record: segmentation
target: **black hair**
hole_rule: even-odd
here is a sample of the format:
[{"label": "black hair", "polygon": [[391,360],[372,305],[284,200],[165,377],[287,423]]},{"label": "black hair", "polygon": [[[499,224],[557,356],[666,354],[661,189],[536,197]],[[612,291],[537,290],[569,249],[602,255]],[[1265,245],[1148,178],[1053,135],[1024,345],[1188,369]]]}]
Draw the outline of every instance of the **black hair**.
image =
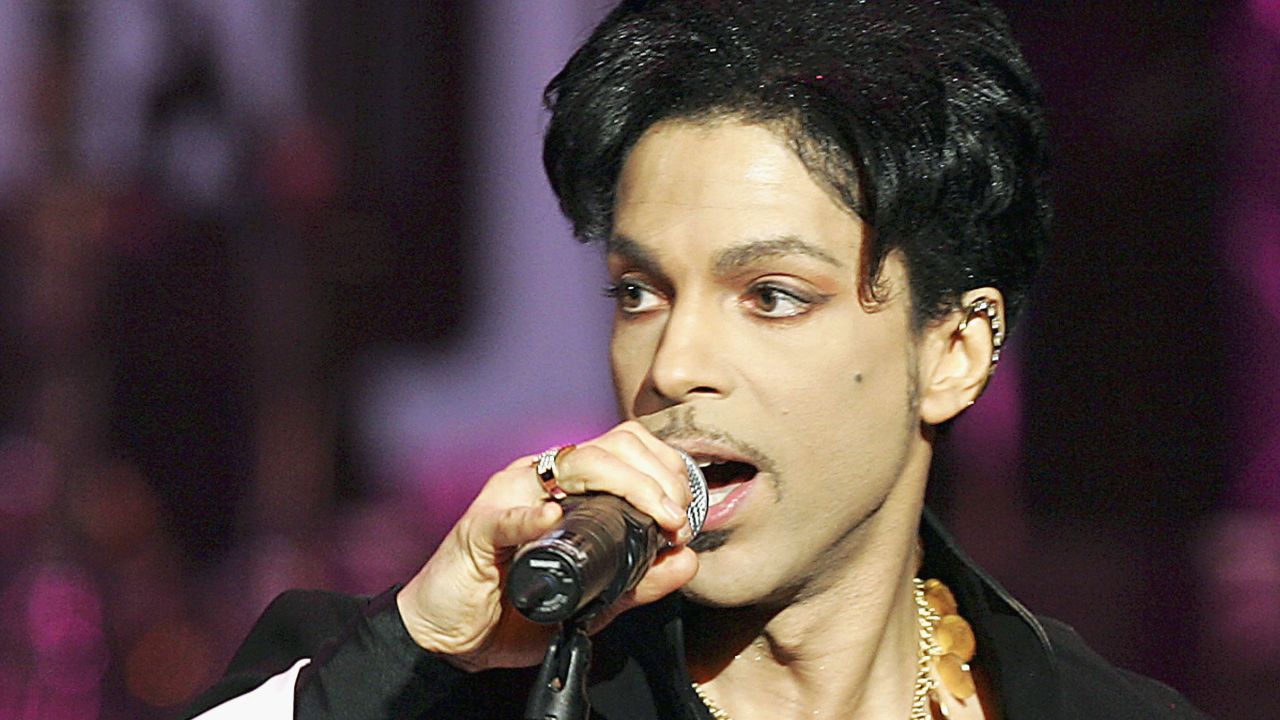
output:
[{"label": "black hair", "polygon": [[1003,292],[1010,325],[1041,259],[1050,216],[1044,186],[1046,155],[1041,93],[1001,13],[987,2],[951,0],[912,2],[900,0],[626,0],[608,15],[545,90],[551,117],[544,144],[544,163],[553,188],[579,239],[605,239],[611,231],[615,186],[626,155],[648,128],[664,120],[728,117],[763,123],[781,132],[816,179],[824,183],[873,229],[862,253],[860,289],[865,300],[876,300],[882,264],[890,251],[899,250],[906,263],[916,326],[954,310],[965,290],[990,285]]}]

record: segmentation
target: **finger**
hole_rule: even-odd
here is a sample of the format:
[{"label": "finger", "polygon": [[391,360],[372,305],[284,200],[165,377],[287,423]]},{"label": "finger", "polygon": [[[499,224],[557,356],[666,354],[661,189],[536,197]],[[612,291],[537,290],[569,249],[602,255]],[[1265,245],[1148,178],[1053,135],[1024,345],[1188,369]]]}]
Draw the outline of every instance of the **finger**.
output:
[{"label": "finger", "polygon": [[604,447],[592,444],[576,448],[572,452],[564,454],[558,464],[560,471],[557,482],[569,493],[606,492],[621,497],[636,508],[654,518],[664,530],[676,531],[687,522],[686,510],[666,492],[669,483],[662,483]]},{"label": "finger", "polygon": [[541,506],[550,498],[533,469],[536,462],[536,456],[525,456],[514,461],[503,470],[495,474],[484,486],[473,503],[473,508],[484,504],[505,506],[519,504],[530,506]]},{"label": "finger", "polygon": [[687,492],[688,488],[687,469],[685,465],[683,453],[675,447],[660,439],[639,422],[633,420],[623,424],[620,428],[625,428],[631,432],[652,451],[681,482],[680,487]]},{"label": "finger", "polygon": [[536,505],[511,507],[497,513],[482,514],[477,518],[472,539],[478,547],[495,555],[503,551],[534,540],[552,528],[562,517],[562,508],[557,503],[541,503]]},{"label": "finger", "polygon": [[655,437],[645,427],[634,421],[630,421],[621,425],[600,440],[608,446],[617,443],[620,447],[616,453],[625,458],[634,460],[639,468],[663,484],[670,496],[683,507],[687,507],[691,499],[688,476],[683,457],[679,451]]},{"label": "finger", "polygon": [[664,528],[659,528],[669,547],[675,547],[687,545],[694,538],[694,530],[691,524],[687,522],[676,530],[672,531]]},{"label": "finger", "polygon": [[626,593],[592,620],[588,630],[593,633],[601,629],[619,615],[635,607],[654,602],[662,598],[686,584],[696,575],[698,568],[698,560],[695,552],[687,547],[661,554],[637,587]]},{"label": "finger", "polygon": [[697,573],[699,564],[696,552],[689,548],[679,548],[660,554],[639,584],[628,593],[637,605],[647,604],[658,600],[689,582]]},{"label": "finger", "polygon": [[[692,501],[692,490],[684,454],[663,442],[634,420],[620,425],[599,441],[605,447],[634,464],[663,486],[664,490],[684,511],[685,519],[689,518],[689,506]],[[689,542],[694,532],[687,521],[676,529],[660,528],[668,543],[675,546]]]},{"label": "finger", "polygon": [[668,496],[681,508],[687,508],[691,500],[691,490],[683,455],[679,451],[657,439],[645,427],[634,421],[628,421],[587,444],[607,450],[620,459],[646,474],[660,485]]}]

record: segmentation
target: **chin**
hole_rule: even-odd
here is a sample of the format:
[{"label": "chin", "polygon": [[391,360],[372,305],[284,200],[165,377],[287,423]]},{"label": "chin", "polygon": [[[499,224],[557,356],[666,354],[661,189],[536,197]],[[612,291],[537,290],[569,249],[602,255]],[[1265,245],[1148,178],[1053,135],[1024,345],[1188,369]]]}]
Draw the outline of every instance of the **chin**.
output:
[{"label": "chin", "polygon": [[699,570],[697,575],[679,591],[686,599],[702,606],[724,608],[740,608],[771,605],[781,597],[789,597],[790,593],[770,585],[775,580],[752,570],[757,562],[731,550],[719,552],[699,550]]}]

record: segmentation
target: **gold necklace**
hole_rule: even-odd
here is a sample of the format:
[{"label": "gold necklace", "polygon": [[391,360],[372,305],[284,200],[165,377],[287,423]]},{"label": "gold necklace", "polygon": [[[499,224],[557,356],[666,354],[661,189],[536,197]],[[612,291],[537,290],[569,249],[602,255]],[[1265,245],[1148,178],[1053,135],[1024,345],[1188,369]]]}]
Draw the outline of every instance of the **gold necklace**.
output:
[{"label": "gold necklace", "polygon": [[[954,597],[947,586],[937,579],[923,580],[913,577],[913,595],[916,612],[918,632],[918,661],[909,720],[933,720],[932,702],[936,702],[943,707],[945,716],[945,702],[932,697],[940,682],[956,698],[963,701],[974,695],[976,691],[968,663],[976,648],[973,633],[968,623],[959,614]],[[709,697],[699,683],[693,682],[691,686],[714,720],[731,720],[729,714]]]},{"label": "gold necklace", "polygon": [[708,710],[714,720],[732,720],[727,712],[718,706],[705,692],[698,682],[692,682],[692,686],[695,692],[704,705]]}]

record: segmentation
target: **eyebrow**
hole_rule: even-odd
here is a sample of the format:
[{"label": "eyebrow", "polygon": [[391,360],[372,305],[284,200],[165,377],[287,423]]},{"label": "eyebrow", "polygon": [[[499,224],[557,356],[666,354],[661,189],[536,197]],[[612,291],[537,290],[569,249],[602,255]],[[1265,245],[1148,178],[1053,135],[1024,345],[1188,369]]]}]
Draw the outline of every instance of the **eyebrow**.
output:
[{"label": "eyebrow", "polygon": [[665,277],[661,264],[652,252],[636,241],[624,235],[611,235],[606,241],[605,246],[606,254],[618,257],[636,266],[647,274],[656,277]]},{"label": "eyebrow", "polygon": [[754,240],[728,248],[721,252],[714,263],[714,269],[717,274],[725,274],[749,265],[762,258],[792,255],[801,255],[813,258],[838,268],[844,268],[844,264],[821,248],[792,235],[781,236]]},{"label": "eyebrow", "polygon": [[[713,271],[718,275],[726,275],[764,258],[794,255],[800,255],[813,258],[837,268],[845,268],[843,263],[820,247],[792,235],[787,235],[753,240],[727,248],[719,253],[714,262]],[[665,277],[658,258],[640,243],[624,235],[613,235],[606,242],[606,253],[617,256],[637,266],[643,271],[656,277]]]}]

